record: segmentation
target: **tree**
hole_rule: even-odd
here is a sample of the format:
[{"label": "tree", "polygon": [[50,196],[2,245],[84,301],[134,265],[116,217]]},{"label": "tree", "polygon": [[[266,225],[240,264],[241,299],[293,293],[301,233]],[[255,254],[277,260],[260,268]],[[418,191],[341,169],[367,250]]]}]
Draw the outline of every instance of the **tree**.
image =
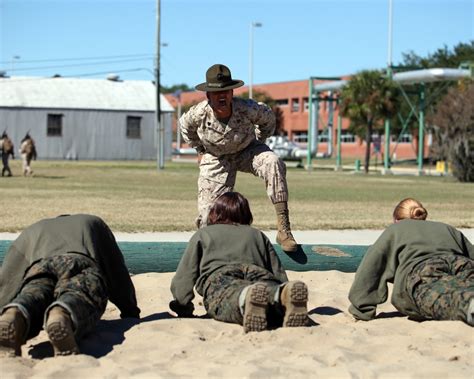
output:
[{"label": "tree", "polygon": [[163,86],[160,87],[160,92],[164,94],[173,93],[177,92],[178,91],[185,92],[193,90],[193,89],[188,86],[189,85],[182,83],[184,84],[176,84],[169,87]]},{"label": "tree", "polygon": [[[264,103],[271,108],[275,115],[276,119],[276,125],[274,135],[281,135],[285,134],[284,129],[284,119],[282,110],[278,107],[275,100],[263,91],[255,90],[253,92],[253,100]],[[249,97],[249,92],[247,91],[237,95],[240,97],[248,99]]]},{"label": "tree", "polygon": [[430,119],[434,140],[431,152],[435,158],[442,160],[448,160],[452,162],[453,174],[460,182],[474,182],[474,82],[469,83],[462,83],[456,87],[451,88],[438,104],[436,112]]},{"label": "tree", "polygon": [[352,77],[343,89],[341,93],[342,102],[341,107],[341,114],[345,117],[349,118],[351,122],[350,131],[362,138],[365,136],[366,148],[364,166],[365,173],[368,173],[370,160],[372,135],[375,131],[379,131],[383,129],[383,120],[387,118],[391,118],[395,116],[398,110],[399,104],[398,90],[391,79],[384,76],[380,71],[374,70],[364,70]]},{"label": "tree", "polygon": [[463,63],[471,61],[472,63],[474,60],[474,39],[466,43],[461,42],[451,50],[445,45],[426,57],[422,57],[416,54],[412,50],[406,53],[402,53],[403,59],[402,67],[412,68],[433,68],[437,67],[448,68],[458,68]]}]

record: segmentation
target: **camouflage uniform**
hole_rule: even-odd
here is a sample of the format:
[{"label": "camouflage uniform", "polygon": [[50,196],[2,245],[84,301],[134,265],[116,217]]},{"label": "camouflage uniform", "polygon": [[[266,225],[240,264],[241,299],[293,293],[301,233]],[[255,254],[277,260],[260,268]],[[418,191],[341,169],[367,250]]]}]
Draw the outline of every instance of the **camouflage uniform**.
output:
[{"label": "camouflage uniform", "polygon": [[443,320],[461,320],[467,322],[468,314],[468,309],[470,301],[474,299],[474,261],[466,257],[451,255],[452,256],[438,257],[429,259],[417,265],[414,269],[412,273],[407,279],[407,291],[412,294],[413,301],[419,309],[420,315],[424,318]]},{"label": "camouflage uniform", "polygon": [[[272,292],[268,298],[273,299],[277,290],[282,282],[275,277],[272,273],[265,269],[252,264],[235,264],[225,266],[213,272],[207,279],[204,285],[204,292],[203,301],[208,314],[216,320],[243,325],[243,317],[239,305],[239,298],[243,289],[257,282],[269,282],[274,284]],[[272,314],[281,320],[283,313],[278,307],[279,302],[275,301]]]},{"label": "camouflage uniform", "polygon": [[45,258],[31,266],[24,276],[23,283],[20,291],[12,301],[4,307],[2,311],[12,306],[16,306],[21,310],[29,324],[27,339],[37,336],[42,327],[42,321],[46,322],[46,315],[53,306],[59,305],[68,310],[72,319],[77,339],[93,330],[105,310],[108,299],[107,294],[107,289],[99,269],[95,262],[86,255],[70,253]]},{"label": "camouflage uniform", "polygon": [[455,227],[439,222],[405,219],[389,226],[367,251],[358,268],[349,293],[350,306],[349,310],[356,319],[369,320],[375,318],[377,305],[386,302],[388,295],[388,283],[393,283],[391,302],[400,312],[415,319],[426,318],[431,319],[461,319],[466,321],[467,305],[474,296],[474,248],[470,241]]},{"label": "camouflage uniform", "polygon": [[[121,251],[116,242],[113,234],[107,224],[97,216],[82,214],[76,214],[41,220],[26,228],[10,246],[4,258],[0,272],[0,309],[12,302],[25,285],[25,279],[33,288],[33,281],[40,277],[54,278],[54,286],[64,287],[61,281],[56,284],[59,278],[68,278],[67,285],[75,286],[74,278],[87,278],[85,290],[93,294],[98,293],[98,297],[93,296],[89,300],[97,306],[97,311],[101,311],[100,301],[107,298],[121,311],[120,317],[139,317],[140,310],[137,306],[135,290],[132,282]],[[61,257],[59,262],[71,262],[61,267],[55,257]],[[99,279],[93,279],[99,275],[106,285],[100,286]],[[86,311],[78,314],[85,314],[90,313],[90,306],[86,305]],[[66,255],[71,255],[76,258],[69,260]],[[100,295],[102,290],[106,291],[107,296]],[[83,267],[87,275],[80,274]],[[89,264],[93,273],[89,276]],[[61,297],[62,291],[56,295]],[[69,265],[72,272],[68,273]]]},{"label": "camouflage uniform", "polygon": [[254,101],[234,97],[232,103],[232,116],[226,124],[216,118],[212,109],[206,100],[193,107],[179,119],[179,123],[183,139],[200,153],[204,154],[200,163],[200,174],[198,182],[198,208],[199,214],[197,222],[199,226],[207,226],[207,214],[215,199],[224,192],[232,191],[235,184],[237,171],[247,172],[264,179],[268,195],[273,203],[288,201],[288,191],[286,179],[286,167],[283,161],[263,142],[273,133],[275,126],[275,116],[269,107]]},{"label": "camouflage uniform", "polygon": [[[248,225],[216,224],[201,228],[192,236],[182,257],[171,283],[171,290],[175,302],[188,314],[194,309],[192,302],[196,292],[202,296],[209,315],[218,320],[242,324],[242,317],[239,307],[239,296],[244,288],[258,281],[271,281],[276,285],[287,282],[288,278],[279,258],[267,236],[260,231]],[[180,312],[171,308],[179,314]]]},{"label": "camouflage uniform", "polygon": [[3,166],[2,171],[2,176],[4,176],[6,172],[8,177],[13,175],[9,166],[9,158],[10,154],[14,159],[14,149],[13,144],[9,137],[5,135],[4,135],[2,139],[0,139],[0,148],[2,156],[2,162]]},{"label": "camouflage uniform", "polygon": [[20,151],[22,159],[23,172],[23,176],[32,175],[33,171],[32,171],[30,166],[32,160],[36,160],[37,156],[34,140],[29,138],[23,140],[20,147]]}]

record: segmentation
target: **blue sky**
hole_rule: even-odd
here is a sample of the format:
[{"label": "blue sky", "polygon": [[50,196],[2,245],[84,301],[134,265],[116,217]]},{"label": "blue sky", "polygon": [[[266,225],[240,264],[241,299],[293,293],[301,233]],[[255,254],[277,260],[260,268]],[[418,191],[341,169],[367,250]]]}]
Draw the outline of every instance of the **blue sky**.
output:
[{"label": "blue sky", "polygon": [[[206,68],[215,63],[224,63],[230,67],[234,77],[249,82],[249,46],[250,24],[256,21],[264,25],[254,29],[253,84],[307,79],[311,76],[339,76],[354,73],[362,69],[386,67],[388,52],[388,0],[334,0],[330,1],[310,0],[161,0],[161,42],[168,45],[161,48],[161,83],[168,86],[183,83],[193,86],[204,81]],[[56,74],[67,76],[104,77],[109,73],[118,73],[122,79],[151,80],[156,50],[156,0],[0,0],[0,68],[16,76],[50,76]],[[393,64],[401,63],[403,52],[413,51],[424,56],[445,45],[451,48],[456,44],[474,39],[474,0],[393,0]]]}]

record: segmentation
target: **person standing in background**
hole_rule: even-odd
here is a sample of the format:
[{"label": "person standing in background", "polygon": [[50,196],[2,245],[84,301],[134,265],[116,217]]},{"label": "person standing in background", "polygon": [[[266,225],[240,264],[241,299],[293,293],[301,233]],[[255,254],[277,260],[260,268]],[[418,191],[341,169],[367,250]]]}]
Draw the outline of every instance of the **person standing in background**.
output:
[{"label": "person standing in background", "polygon": [[2,162],[3,166],[2,171],[2,178],[7,172],[7,176],[11,178],[12,174],[11,170],[9,166],[9,156],[11,155],[12,159],[14,159],[14,147],[13,143],[6,133],[6,131],[5,130],[0,138],[0,149],[2,152]]},{"label": "person standing in background", "polygon": [[37,159],[37,154],[34,140],[31,137],[28,132],[21,142],[20,150],[19,150],[22,158],[23,170],[23,176],[30,176],[34,173],[31,169],[31,161]]}]

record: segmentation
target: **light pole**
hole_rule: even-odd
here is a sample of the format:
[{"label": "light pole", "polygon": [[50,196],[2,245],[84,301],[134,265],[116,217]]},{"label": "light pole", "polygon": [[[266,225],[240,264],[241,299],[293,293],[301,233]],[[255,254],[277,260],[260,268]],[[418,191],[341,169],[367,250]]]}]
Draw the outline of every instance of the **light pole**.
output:
[{"label": "light pole", "polygon": [[160,49],[161,45],[160,34],[160,24],[161,4],[160,0],[157,0],[156,25],[156,51],[155,74],[156,98],[156,103],[155,120],[157,135],[157,166],[158,170],[164,170],[164,128],[161,119],[160,79]]},{"label": "light pole", "polygon": [[[393,35],[392,37],[393,29],[393,7],[392,0],[388,0],[388,36],[387,69],[387,75],[389,79],[392,79],[392,43]],[[390,135],[391,123],[389,119],[386,119],[384,124],[384,159],[384,167],[382,171],[383,174],[391,174],[390,165]]]},{"label": "light pole", "polygon": [[250,27],[249,40],[250,38],[249,47],[249,98],[252,99],[253,95],[253,91],[252,87],[253,81],[253,32],[254,28],[258,27],[262,27],[262,23],[258,22],[251,22]]},{"label": "light pole", "polygon": [[19,55],[15,55],[12,57],[11,64],[11,72],[10,76],[13,76],[14,68],[15,60],[19,60],[21,57]]}]

